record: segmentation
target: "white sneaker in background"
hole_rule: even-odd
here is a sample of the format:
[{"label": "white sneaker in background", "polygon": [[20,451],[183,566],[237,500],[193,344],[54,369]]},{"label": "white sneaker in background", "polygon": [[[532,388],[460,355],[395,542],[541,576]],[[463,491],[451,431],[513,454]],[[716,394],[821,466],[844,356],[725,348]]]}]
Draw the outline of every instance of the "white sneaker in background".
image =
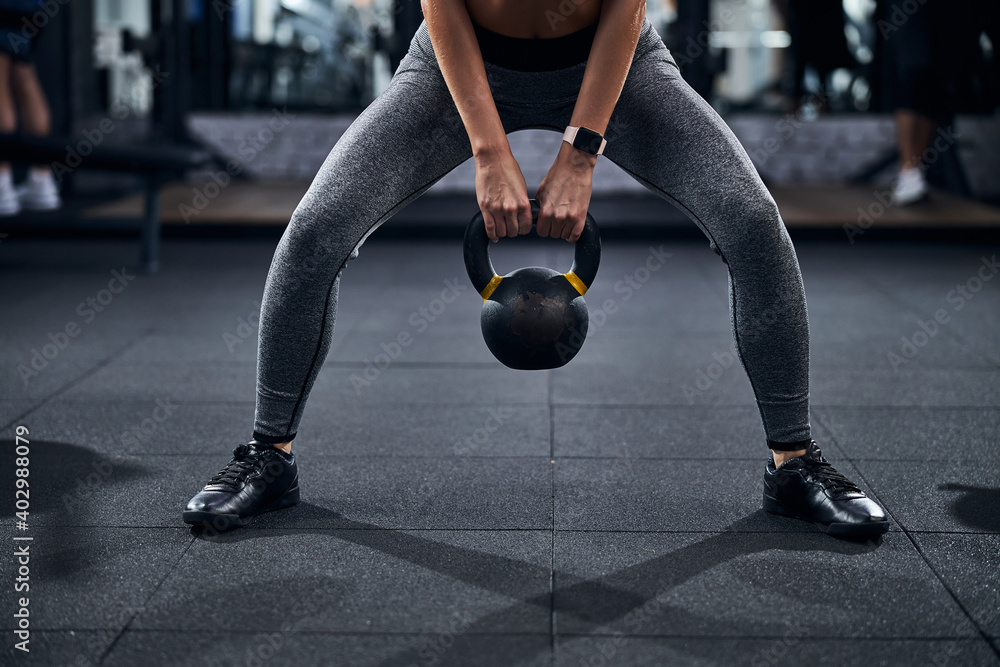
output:
[{"label": "white sneaker in background", "polygon": [[925,198],[928,193],[928,189],[924,175],[922,170],[918,168],[909,168],[901,171],[898,176],[896,181],[893,186],[893,200],[897,205],[904,206],[915,203]]},{"label": "white sneaker in background", "polygon": [[62,204],[52,172],[48,170],[38,171],[33,169],[28,172],[27,180],[18,188],[18,194],[20,198],[20,203],[23,208],[36,211],[49,211],[58,209]]},{"label": "white sneaker in background", "polygon": [[21,210],[20,200],[16,189],[13,184],[12,172],[8,170],[4,172],[0,172],[0,216],[10,216],[18,214]]}]

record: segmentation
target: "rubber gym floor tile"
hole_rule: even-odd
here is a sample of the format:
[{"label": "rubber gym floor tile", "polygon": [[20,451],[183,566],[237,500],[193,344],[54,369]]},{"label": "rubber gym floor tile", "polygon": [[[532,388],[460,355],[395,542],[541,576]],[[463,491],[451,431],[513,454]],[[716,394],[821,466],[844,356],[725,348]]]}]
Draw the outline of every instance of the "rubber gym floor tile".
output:
[{"label": "rubber gym floor tile", "polygon": [[914,538],[922,552],[954,595],[984,632],[994,639],[1000,638],[1000,535],[940,534],[915,534]]},{"label": "rubber gym floor tile", "polygon": [[198,455],[213,451],[227,451],[252,437],[254,406],[252,396],[248,402],[228,404],[183,402],[188,397],[165,386],[159,396],[135,400],[107,401],[75,401],[58,398],[33,411],[24,421],[38,438],[45,441],[65,443],[110,455]]},{"label": "rubber gym floor tile", "polygon": [[65,387],[75,382],[86,381],[88,375],[94,373],[100,362],[96,360],[79,360],[55,364],[57,357],[45,366],[38,362],[39,371],[31,368],[30,355],[26,355],[22,360],[8,362],[0,362],[0,400],[40,402]]},{"label": "rubber gym floor tile", "polygon": [[636,667],[660,667],[664,665],[689,665],[693,667],[726,667],[737,664],[764,665],[861,665],[882,666],[929,664],[968,667],[1000,664],[987,643],[981,640],[863,640],[836,638],[814,638],[804,635],[800,627],[790,626],[780,636],[756,639],[705,638],[589,637],[565,637],[556,641],[556,666],[603,664],[629,665]]},{"label": "rubber gym floor tile", "polygon": [[815,370],[811,375],[811,392],[813,406],[994,406],[1000,403],[1000,369],[953,369],[900,367],[896,373],[887,364],[885,368],[857,369],[852,368]]},{"label": "rubber gym floor tile", "polygon": [[[917,329],[916,325],[905,325],[896,333],[874,333],[870,331],[848,334],[838,339],[815,337],[811,340],[810,349],[811,366],[815,369],[854,367],[868,369],[883,369],[894,370],[894,364],[914,370],[933,369],[981,369],[995,366],[989,357],[979,352],[973,346],[951,336],[940,336],[912,357],[903,356],[911,353],[911,348],[903,349],[902,335],[912,336]],[[906,360],[900,363],[895,357],[890,357],[890,352]]]},{"label": "rubber gym floor tile", "polygon": [[[553,409],[555,453],[557,457],[673,458],[750,459],[765,461],[769,454],[757,407],[652,406],[557,406]],[[822,445],[822,426],[813,425],[813,434]]]},{"label": "rubber gym floor tile", "polygon": [[197,540],[132,625],[130,629],[205,630],[223,634],[235,627],[245,631],[276,632],[288,621],[304,632],[375,633],[396,632],[459,633],[537,633],[547,637],[550,620],[550,582],[551,534],[540,531],[429,531],[407,532],[386,530],[316,531],[240,531]]},{"label": "rubber gym floor tile", "polygon": [[342,345],[328,357],[327,362],[343,362],[359,364],[371,362],[379,366],[388,362],[399,364],[418,363],[445,366],[452,364],[477,364],[487,366],[500,366],[489,350],[478,326],[465,330],[433,330],[429,327],[421,333],[418,327],[409,327],[398,330],[389,329],[376,331],[355,329],[342,341]]},{"label": "rubber gym floor tile", "polygon": [[695,380],[696,369],[719,361],[727,371],[734,368],[742,372],[733,344],[732,334],[728,330],[715,333],[701,333],[693,334],[686,332],[675,333],[659,332],[654,327],[648,330],[629,330],[620,332],[599,330],[591,341],[589,335],[572,366],[599,363],[621,365],[632,369],[653,368],[666,372],[677,371],[681,374],[692,376],[691,383]]},{"label": "rubber gym floor tile", "polygon": [[299,428],[295,443],[296,450],[314,455],[349,456],[525,456],[548,457],[550,450],[550,427],[549,408],[544,405],[464,405],[460,406],[399,404],[395,405],[346,405],[334,403],[327,407],[307,408]]},{"label": "rubber gym floor tile", "polygon": [[10,424],[11,428],[9,432],[0,433],[3,437],[9,436],[13,439],[13,432],[14,420],[21,415],[27,413],[37,403],[30,401],[6,400],[0,400],[0,426]]},{"label": "rubber gym floor tile", "polygon": [[255,517],[249,529],[279,529],[294,528],[323,529],[346,528],[441,529],[550,529],[552,520],[551,464],[548,458],[432,458],[308,457],[304,454],[298,458],[302,504],[283,511]]},{"label": "rubber gym floor tile", "polygon": [[995,456],[984,456],[977,461],[953,460],[918,462],[907,461],[855,460],[856,465],[863,473],[865,478],[899,523],[906,529],[912,531],[984,533],[1000,533],[1000,484],[1000,465]]},{"label": "rubber gym floor tile", "polygon": [[[548,458],[494,458],[478,457],[446,458],[324,457],[303,453],[298,456],[303,505],[255,518],[250,526],[332,528],[355,527],[358,522],[386,527],[468,529],[508,528],[513,529],[545,528],[551,525],[551,465]],[[231,458],[232,447],[227,444],[211,454],[179,456],[125,456],[100,454],[93,449],[60,443],[33,441],[31,472],[34,487],[45,491],[32,501],[32,524],[50,526],[126,526],[184,527],[180,515],[189,499]],[[13,475],[0,479],[0,493],[13,498]],[[4,456],[13,468],[13,448],[7,448]],[[13,507],[8,505],[4,514],[12,517]]]},{"label": "rubber gym floor tile", "polygon": [[420,634],[394,634],[372,633],[350,634],[297,631],[292,621],[288,630],[268,633],[215,633],[186,631],[183,642],[178,642],[173,632],[127,630],[103,664],[109,667],[130,667],[137,664],[168,664],[180,667],[243,667],[247,665],[350,665],[354,667],[388,667],[434,665],[442,667],[465,667],[472,665],[487,667],[546,667],[551,664],[551,647],[548,635],[467,635],[458,633]]},{"label": "rubber gym floor tile", "polygon": [[586,404],[623,405],[677,405],[754,406],[753,393],[745,374],[736,360],[726,369],[712,355],[712,351],[700,350],[706,353],[674,365],[660,360],[638,360],[627,363],[573,363],[555,372],[553,396],[553,403],[557,405]]},{"label": "rubber gym floor tile", "polygon": [[[812,524],[799,520],[771,515],[761,510],[764,460],[641,459],[632,458],[578,459],[562,458],[555,462],[555,525],[557,530],[688,531],[753,531],[818,533],[819,529]],[[840,471],[866,488],[853,467],[830,451],[826,453]]]},{"label": "rubber gym floor tile", "polygon": [[791,627],[809,637],[899,638],[971,638],[979,635],[903,533],[891,532],[876,541],[852,542],[817,534],[765,533],[678,534],[564,533],[556,533],[554,560],[554,604],[557,633],[674,636],[782,637]]},{"label": "rubber gym floor tile", "polygon": [[1000,443],[1000,409],[992,408],[862,407],[847,408],[824,406],[813,409],[820,423],[828,427],[840,448],[851,457],[865,459],[928,461],[958,459],[970,460],[987,459]]},{"label": "rubber gym floor tile", "polygon": [[450,404],[471,404],[488,406],[522,404],[544,405],[548,395],[548,374],[516,371],[498,365],[491,367],[411,367],[389,366],[384,370],[374,369],[359,365],[355,367],[325,367],[318,377],[308,405],[322,406],[333,403],[364,405],[389,403]]},{"label": "rubber gym floor tile", "polygon": [[146,336],[116,359],[116,363],[142,365],[152,362],[171,362],[185,365],[209,362],[241,362],[255,367],[256,363],[259,313],[253,306],[240,313],[233,312],[231,326],[214,333],[193,332],[185,333],[154,332]]},{"label": "rubber gym floor tile", "polygon": [[110,646],[118,634],[117,630],[84,631],[78,630],[31,630],[27,653],[15,648],[15,642],[20,642],[18,638],[5,642],[0,652],[0,662],[6,665],[18,665],[22,662],[36,666],[61,666],[94,665],[99,664],[99,659]]},{"label": "rubber gym floor tile", "polygon": [[114,362],[103,367],[65,392],[61,397],[70,400],[117,401],[130,400],[154,400],[167,394],[183,396],[189,401],[252,401],[255,396],[255,365],[248,363],[237,362],[219,363],[197,363],[179,364],[165,359],[141,364],[129,364]]},{"label": "rubber gym floor tile", "polygon": [[[467,293],[457,290],[448,295],[449,304],[441,299],[442,288],[438,286],[417,295],[408,295],[407,299],[396,298],[384,303],[377,294],[371,294],[366,303],[352,308],[349,304],[341,308],[338,303],[338,322],[341,315],[354,326],[377,341],[386,342],[397,339],[399,335],[405,333],[416,339],[449,332],[471,333],[480,329],[480,315],[483,301],[474,291],[470,283],[466,281]],[[447,285],[456,285],[455,280],[449,279]]]},{"label": "rubber gym floor tile", "polygon": [[[97,449],[59,442],[35,439],[31,441],[30,469],[31,491],[31,526],[81,526],[184,527],[179,515],[189,498],[207,482],[208,478],[229,460],[231,449],[214,456],[186,457],[145,456],[139,457],[103,454]],[[13,475],[4,475],[0,480],[0,492],[6,497],[14,497]],[[10,447],[3,450],[4,469],[13,470],[14,450]],[[13,517],[14,508],[5,502],[3,516]]]},{"label": "rubber gym floor tile", "polygon": [[[29,605],[32,630],[121,630],[137,612],[178,561],[193,540],[189,531],[181,528],[165,529],[152,528],[132,529],[108,527],[68,528],[43,527],[32,520],[29,530],[17,534],[34,538],[28,543],[30,560]],[[13,585],[4,588],[0,598],[5,610],[15,610],[15,594]],[[14,558],[8,557],[0,565],[4,581],[13,582]],[[15,627],[14,611],[4,613],[0,626],[6,629]],[[23,543],[11,542],[11,532],[4,531],[6,545]]]}]

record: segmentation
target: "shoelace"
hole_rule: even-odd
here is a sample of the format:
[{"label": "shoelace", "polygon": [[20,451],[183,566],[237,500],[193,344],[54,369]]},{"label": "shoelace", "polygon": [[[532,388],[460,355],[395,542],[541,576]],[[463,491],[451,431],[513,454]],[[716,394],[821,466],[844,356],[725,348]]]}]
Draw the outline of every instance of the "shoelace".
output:
[{"label": "shoelace", "polygon": [[825,489],[841,492],[861,492],[860,488],[838,471],[828,462],[820,458],[814,458],[812,459],[804,459],[806,468],[812,475],[816,479],[822,484]]},{"label": "shoelace", "polygon": [[[240,444],[234,451],[232,460],[219,472],[211,478],[209,484],[215,484],[222,483],[235,486],[243,485],[251,473],[255,471],[263,462],[262,457],[247,444]],[[255,452],[259,455],[254,456]]]}]

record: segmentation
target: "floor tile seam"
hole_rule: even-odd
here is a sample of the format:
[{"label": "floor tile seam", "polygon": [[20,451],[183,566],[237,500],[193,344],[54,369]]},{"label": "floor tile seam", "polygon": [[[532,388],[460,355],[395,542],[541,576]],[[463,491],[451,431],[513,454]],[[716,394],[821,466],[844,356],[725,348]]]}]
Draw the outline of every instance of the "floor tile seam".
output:
[{"label": "floor tile seam", "polygon": [[[919,306],[914,302],[890,290],[886,284],[877,279],[871,282],[877,290],[913,315],[915,315],[919,320],[933,315],[921,310]],[[952,327],[946,327],[945,331],[948,336],[965,347],[969,348],[973,347],[968,340],[958,332],[954,331]],[[984,360],[994,366],[1000,367],[996,360],[988,357]]]},{"label": "floor tile seam", "polygon": [[[557,633],[556,638],[614,638],[653,639],[760,640],[783,639],[786,635],[752,634],[671,634],[603,632],[571,632]],[[969,635],[848,635],[830,634],[812,635],[800,639],[806,641],[841,641],[845,640],[859,641],[912,642],[959,641],[973,643],[991,642],[979,636]],[[419,637],[434,636],[441,634],[432,630],[423,631],[377,630],[366,631],[356,630],[330,630],[296,629],[293,634],[357,637],[384,636]],[[216,630],[203,630],[181,627],[130,627],[126,632],[140,634],[171,634],[175,633],[217,635]],[[532,637],[547,638],[551,634],[546,631],[498,631],[489,632],[477,631],[462,632],[462,636],[493,637]],[[105,633],[115,632],[115,628],[55,627],[33,627],[32,631],[47,633],[68,633],[72,632]],[[254,630],[242,628],[227,628],[227,634],[247,636],[270,633],[273,629]]]},{"label": "floor tile seam", "polygon": [[[760,462],[765,456],[742,456],[736,457],[719,455],[707,457],[675,456],[599,456],[524,454],[466,455],[461,456],[442,454],[349,454],[321,451],[307,451],[302,454],[301,449],[296,451],[297,457],[346,460],[378,460],[382,459],[401,460],[477,460],[481,461],[500,460],[536,460],[540,462],[550,462],[554,460],[589,461],[617,461],[624,460],[649,461],[703,461],[708,460],[719,461]],[[201,449],[207,453],[180,452],[176,453],[152,453],[140,450],[119,451],[103,450],[109,457],[147,459],[183,459],[216,457],[218,453]],[[979,463],[979,459],[951,459],[946,460],[964,460]],[[914,459],[907,462],[920,462],[928,459]],[[892,460],[896,459],[864,459],[877,461]]]},{"label": "floor tile seam", "polygon": [[[381,637],[385,636],[418,637],[438,636],[442,633],[431,630],[423,631],[380,630],[329,630],[301,629],[297,628],[289,634],[304,635],[359,637]],[[138,628],[129,628],[127,632],[149,634],[161,633],[166,634],[183,633],[187,635],[192,634],[203,634],[217,636],[217,631],[211,630],[198,630],[181,627],[140,627]],[[496,631],[492,632],[474,631],[463,631],[460,636],[487,637],[532,637],[545,638],[549,637],[549,633],[544,631],[519,631]],[[281,627],[256,630],[241,628],[226,628],[226,635],[244,635],[248,636],[271,633]],[[79,631],[75,628],[70,629],[43,630],[47,632],[62,632]],[[107,632],[107,630],[78,630],[89,632]]]},{"label": "floor tile seam", "polygon": [[144,330],[140,330],[135,338],[99,362],[93,367],[67,382],[47,395],[38,403],[0,427],[0,432],[5,432],[19,423],[35,411],[43,407],[76,385],[80,383],[111,363],[115,358],[128,350],[148,335]]},{"label": "floor tile seam", "polygon": [[[688,639],[723,640],[780,640],[787,639],[787,635],[749,634],[732,634],[728,635],[710,634],[636,634],[611,632],[607,633],[580,633],[568,632],[559,634],[557,638],[614,638],[641,639]],[[969,635],[944,635],[932,636],[922,635],[918,636],[902,635],[819,635],[811,634],[807,637],[798,637],[799,641],[805,642],[816,641],[842,641],[846,640],[868,642],[918,642],[927,643],[939,641],[958,641],[979,644],[985,642],[981,637]]]},{"label": "floor tile seam", "polygon": [[[401,527],[397,526],[364,528],[348,528],[301,526],[289,527],[260,527],[251,525],[243,528],[243,534],[277,532],[320,534],[379,531],[396,532],[496,533],[585,534],[632,535],[796,535],[826,537],[822,532],[802,529],[770,530],[766,529],[754,530],[741,529],[737,530],[645,529],[599,528],[571,528],[542,525],[535,527],[507,527],[503,528],[489,527]],[[189,530],[190,526],[162,525],[145,525],[141,526],[102,524],[38,524],[39,529],[138,530],[170,530],[174,531]],[[995,532],[921,531],[909,531],[916,534],[942,534],[964,536],[992,536],[1000,534]],[[899,534],[903,532],[901,528],[890,528],[889,534]]]},{"label": "floor tile seam", "polygon": [[[854,467],[862,481],[871,489],[876,501],[884,508],[887,515],[896,523],[927,567],[951,598],[962,614],[977,632],[982,639],[988,642],[996,657],[1000,660],[1000,647],[993,645],[989,636],[972,615],[928,558],[924,553],[915,537],[911,535],[906,526],[899,520],[886,503],[881,500],[861,470],[850,457],[845,454],[845,459],[849,461]],[[821,422],[829,433],[831,438],[836,444],[836,437],[832,432],[827,423]]]},{"label": "floor tile seam", "polygon": [[549,574],[549,597],[550,601],[549,616],[549,649],[550,665],[555,665],[556,659],[555,651],[556,623],[555,591],[556,555],[556,482],[555,427],[554,406],[553,402],[554,394],[554,371],[549,371],[547,379],[547,398],[549,418],[550,494],[550,551]]},{"label": "floor tile seam", "polygon": [[141,613],[140,609],[145,609],[148,604],[163,586],[163,585],[176,570],[179,565],[194,543],[196,538],[191,536],[184,548],[173,564],[152,590],[145,598],[139,608],[133,613],[125,624],[120,629],[114,638],[108,645],[98,658],[96,663],[99,665],[103,664],[125,633],[136,619]]}]

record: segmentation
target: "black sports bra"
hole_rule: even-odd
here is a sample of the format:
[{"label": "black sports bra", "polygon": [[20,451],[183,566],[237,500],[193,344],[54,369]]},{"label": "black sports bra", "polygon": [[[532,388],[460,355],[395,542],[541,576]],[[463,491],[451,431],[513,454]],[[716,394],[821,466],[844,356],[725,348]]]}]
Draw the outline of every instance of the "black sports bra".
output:
[{"label": "black sports bra", "polygon": [[504,35],[489,30],[472,21],[473,25],[484,61],[507,69],[529,72],[539,72],[566,68],[584,62],[588,59],[593,40],[597,30],[598,22],[567,35],[553,38],[517,38]]}]

